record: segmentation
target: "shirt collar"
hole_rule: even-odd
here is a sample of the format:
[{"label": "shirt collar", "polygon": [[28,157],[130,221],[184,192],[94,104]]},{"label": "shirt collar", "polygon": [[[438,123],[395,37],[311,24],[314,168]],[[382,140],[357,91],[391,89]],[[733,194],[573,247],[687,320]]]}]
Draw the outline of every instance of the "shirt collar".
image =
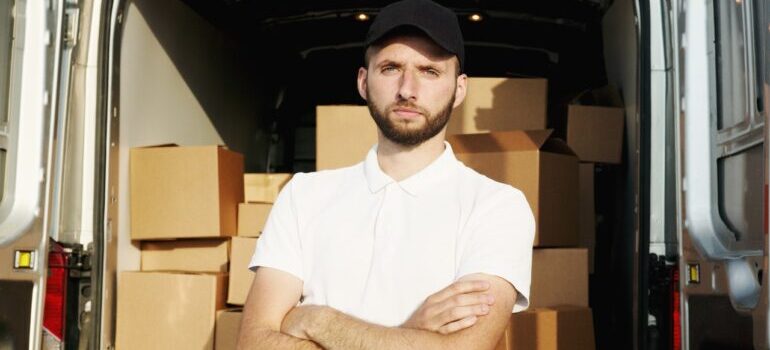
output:
[{"label": "shirt collar", "polygon": [[[423,190],[427,188],[452,172],[457,163],[456,159],[450,144],[444,140],[445,149],[440,156],[423,169],[398,183],[400,187],[412,196],[416,196]],[[364,172],[371,192],[376,193],[389,184],[395,182],[391,177],[383,172],[379,166],[377,155],[377,143],[369,151],[364,162]]]}]

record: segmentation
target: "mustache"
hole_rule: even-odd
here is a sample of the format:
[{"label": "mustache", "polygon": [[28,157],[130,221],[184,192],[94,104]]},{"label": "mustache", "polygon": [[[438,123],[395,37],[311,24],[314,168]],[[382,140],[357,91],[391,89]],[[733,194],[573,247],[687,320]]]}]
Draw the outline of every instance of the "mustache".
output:
[{"label": "mustache", "polygon": [[420,106],[410,102],[406,101],[400,101],[389,105],[387,109],[390,113],[391,112],[398,108],[407,108],[409,109],[418,111],[419,113],[424,115],[428,115],[428,111],[424,108]]}]

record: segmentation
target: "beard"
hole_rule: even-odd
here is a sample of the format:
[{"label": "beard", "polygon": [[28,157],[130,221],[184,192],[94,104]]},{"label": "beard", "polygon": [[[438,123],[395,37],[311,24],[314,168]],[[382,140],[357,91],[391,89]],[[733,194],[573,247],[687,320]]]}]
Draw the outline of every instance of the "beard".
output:
[{"label": "beard", "polygon": [[[371,115],[384,137],[394,143],[402,146],[413,147],[419,145],[437,135],[445,126],[448,122],[450,117],[455,99],[453,94],[448,102],[437,113],[432,114],[425,109],[410,102],[401,100],[383,108],[374,101],[367,90],[367,105]],[[415,127],[410,124],[419,124],[419,119],[407,121],[398,121],[387,117],[397,108],[407,108],[418,111],[421,115],[419,118],[424,120],[423,126]]]}]

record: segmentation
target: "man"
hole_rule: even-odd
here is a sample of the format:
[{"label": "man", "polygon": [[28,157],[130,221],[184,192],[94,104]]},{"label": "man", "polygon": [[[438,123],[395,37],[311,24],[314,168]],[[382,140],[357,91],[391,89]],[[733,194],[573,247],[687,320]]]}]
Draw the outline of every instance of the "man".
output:
[{"label": "man", "polygon": [[250,265],[257,272],[244,309],[239,342],[240,348],[283,349],[492,349],[508,324],[509,314],[527,308],[531,269],[531,251],[534,235],[534,218],[522,193],[511,186],[497,183],[456,161],[450,145],[445,142],[446,125],[452,110],[465,99],[467,76],[461,72],[464,62],[463,41],[456,16],[451,11],[427,0],[407,0],[384,7],[372,25],[366,39],[365,67],[359,68],[358,89],[378,127],[378,140],[363,162],[346,168],[295,175],[284,188],[275,203]]}]

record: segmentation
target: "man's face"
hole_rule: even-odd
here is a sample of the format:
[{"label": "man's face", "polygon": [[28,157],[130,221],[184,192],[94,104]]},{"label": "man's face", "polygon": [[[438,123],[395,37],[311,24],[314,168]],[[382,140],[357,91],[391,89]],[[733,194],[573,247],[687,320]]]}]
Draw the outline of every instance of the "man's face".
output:
[{"label": "man's face", "polygon": [[443,130],[449,119],[452,109],[461,103],[465,92],[465,75],[458,76],[456,57],[447,53],[428,38],[418,35],[408,35],[391,38],[385,41],[377,48],[371,49],[368,68],[359,70],[359,91],[366,100],[372,117],[385,137],[394,143],[405,146],[416,146],[433,137]]}]

